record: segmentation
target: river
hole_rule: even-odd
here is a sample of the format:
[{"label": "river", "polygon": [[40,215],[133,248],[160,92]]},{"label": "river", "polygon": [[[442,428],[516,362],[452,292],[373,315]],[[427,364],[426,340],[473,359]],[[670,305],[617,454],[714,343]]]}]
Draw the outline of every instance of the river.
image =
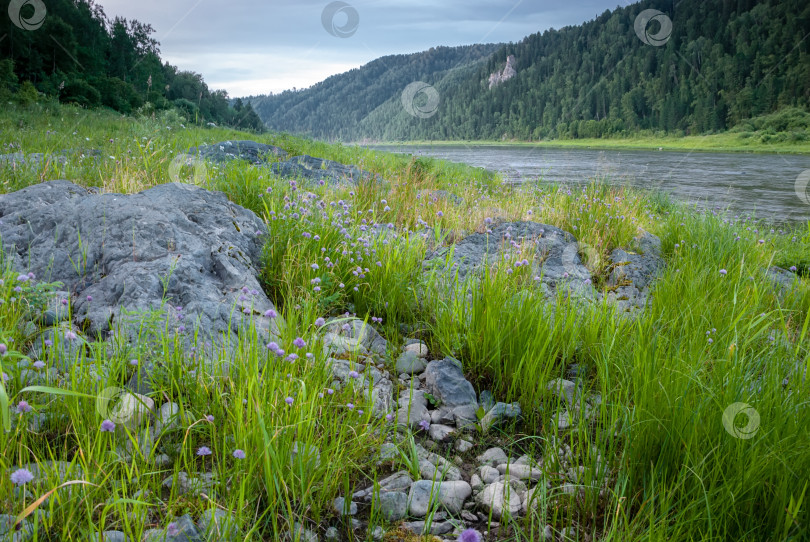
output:
[{"label": "river", "polygon": [[539,147],[516,145],[479,146],[451,145],[373,145],[374,149],[440,158],[500,172],[510,182],[520,182],[537,179],[570,185],[585,185],[598,178],[607,182],[666,191],[679,201],[710,207],[728,208],[735,213],[750,214],[779,223],[810,220],[810,187],[806,181],[810,179],[810,157],[802,155],[754,154],[735,153],[637,150],[605,150]]}]

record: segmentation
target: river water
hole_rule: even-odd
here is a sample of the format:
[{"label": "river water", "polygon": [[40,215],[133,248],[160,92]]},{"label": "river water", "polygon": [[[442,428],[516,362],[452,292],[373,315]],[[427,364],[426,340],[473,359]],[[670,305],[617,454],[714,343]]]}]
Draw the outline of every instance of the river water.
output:
[{"label": "river water", "polygon": [[728,208],[735,213],[750,214],[776,222],[810,221],[810,156],[794,155],[656,151],[579,149],[500,145],[496,146],[430,145],[411,146],[395,145],[379,145],[372,148],[388,151],[440,158],[500,172],[508,181],[517,182],[537,179],[576,186],[587,184],[597,179],[612,183],[663,190],[678,200],[706,207]]}]

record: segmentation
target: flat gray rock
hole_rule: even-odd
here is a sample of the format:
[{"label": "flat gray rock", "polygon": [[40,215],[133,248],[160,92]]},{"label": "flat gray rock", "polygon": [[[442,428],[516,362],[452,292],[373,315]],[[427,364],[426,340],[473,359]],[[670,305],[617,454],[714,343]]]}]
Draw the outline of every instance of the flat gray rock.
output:
[{"label": "flat gray rock", "polygon": [[225,141],[208,145],[190,148],[187,154],[215,162],[229,162],[235,160],[245,160],[254,165],[261,165],[287,158],[288,152],[278,147],[247,140],[236,140],[234,141]]},{"label": "flat gray rock", "polygon": [[461,512],[464,502],[471,494],[472,490],[470,485],[465,481],[453,481],[435,482],[428,480],[415,481],[411,487],[409,495],[409,514],[418,518],[425,517],[432,506],[438,505],[438,510],[446,509],[448,513],[455,515]]},{"label": "flat gray rock", "polygon": [[318,158],[307,155],[300,155],[285,161],[276,163],[271,165],[271,171],[280,177],[301,180],[307,183],[316,183],[322,181],[330,185],[349,184],[357,184],[365,181],[376,180],[375,176],[371,173],[360,169],[355,166],[347,165],[333,161]]}]

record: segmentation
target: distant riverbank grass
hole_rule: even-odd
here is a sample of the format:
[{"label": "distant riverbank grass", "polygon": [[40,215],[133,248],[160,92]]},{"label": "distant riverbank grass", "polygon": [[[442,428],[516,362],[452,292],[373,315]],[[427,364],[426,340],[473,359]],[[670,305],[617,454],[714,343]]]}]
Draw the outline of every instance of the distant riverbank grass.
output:
[{"label": "distant riverbank grass", "polygon": [[[220,507],[236,515],[247,540],[280,540],[295,521],[314,527],[336,522],[331,499],[365,487],[386,472],[374,458],[386,422],[371,419],[365,397],[350,388],[330,396],[316,318],[354,312],[382,333],[395,353],[404,337],[419,333],[435,356],[454,355],[463,361],[466,377],[502,401],[520,401],[525,421],[503,434],[476,435],[476,454],[494,442],[542,455],[548,479],[565,474],[565,454],[586,468],[572,492],[538,486],[536,508],[524,518],[505,519],[487,540],[539,540],[547,523],[557,531],[576,525],[579,540],[803,540],[810,532],[807,497],[810,466],[810,381],[802,376],[810,369],[810,224],[786,231],[752,219],[685,208],[660,195],[595,182],[579,189],[536,183],[510,187],[482,169],[270,134],[258,136],[220,129],[185,129],[172,117],[140,120],[58,106],[4,109],[0,116],[0,153],[99,149],[98,159],[72,157],[64,167],[53,161],[41,168],[0,166],[3,193],[59,177],[111,191],[136,191],[169,181],[171,159],[190,146],[230,139],[252,139],[281,146],[293,154],[305,153],[357,165],[380,175],[389,183],[342,187],[298,185],[246,164],[210,165],[202,183],[267,218],[271,234],[265,252],[264,285],[287,321],[281,347],[291,353],[299,336],[314,355],[293,366],[275,361],[255,338],[240,344],[229,368],[239,377],[209,378],[226,370],[222,361],[188,372],[189,354],[162,338],[169,378],[154,394],[156,402],[171,400],[181,405],[184,422],[166,437],[179,448],[171,467],[158,465],[154,448],[125,460],[113,453],[122,436],[99,432],[101,420],[92,405],[99,384],[76,367],[59,386],[70,393],[58,397],[53,390],[25,391],[15,374],[4,386],[11,406],[24,400],[50,419],[44,430],[26,431],[27,414],[15,413],[17,429],[0,433],[0,474],[32,460],[62,459],[80,466],[93,486],[64,487],[39,508],[38,539],[84,539],[108,529],[121,529],[137,540],[146,528],[166,528],[170,518]],[[486,220],[534,220],[564,228],[593,250],[581,251],[601,282],[607,255],[645,229],[661,237],[666,266],[644,315],[630,319],[607,304],[543,297],[526,268],[509,273],[504,265],[451,286],[440,272],[422,270],[425,251],[474,231],[485,232]],[[21,328],[30,291],[14,292],[14,274],[7,269],[0,286],[2,341],[10,350],[0,361],[9,375],[30,341],[30,329]],[[575,370],[588,391],[601,395],[589,418],[573,416],[570,429],[561,430],[552,415],[558,406],[546,383]],[[23,499],[4,473],[0,475],[0,509],[18,514],[37,497],[60,485],[59,476],[40,473],[40,486]],[[160,482],[181,469],[193,476],[212,471],[224,484],[202,496],[161,490]],[[759,415],[760,425],[752,439],[737,438],[723,426],[723,412],[734,403],[749,403]],[[107,359],[105,349],[94,344],[95,364],[113,367],[103,384],[120,385],[135,371],[126,359]],[[765,270],[775,264],[805,275],[793,290],[781,294]],[[293,450],[318,450],[320,461],[304,452],[290,467]],[[193,169],[182,168],[181,179],[192,179]],[[376,514],[370,525],[386,523]],[[196,455],[203,445],[212,455]]]}]

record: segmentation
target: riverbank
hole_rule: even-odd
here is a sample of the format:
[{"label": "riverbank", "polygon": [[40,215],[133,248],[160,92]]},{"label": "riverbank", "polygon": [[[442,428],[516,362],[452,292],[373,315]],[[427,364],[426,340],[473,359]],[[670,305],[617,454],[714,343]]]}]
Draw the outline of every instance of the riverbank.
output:
[{"label": "riverbank", "polygon": [[[10,157],[0,164],[0,229],[31,245],[3,253],[0,291],[0,510],[0,535],[19,519],[22,539],[181,540],[187,539],[333,541],[458,540],[464,529],[476,529],[485,541],[576,540],[800,540],[810,527],[806,495],[810,437],[806,430],[810,384],[810,232],[805,225],[782,228],[760,221],[682,206],[661,194],[590,182],[587,186],[507,185],[496,175],[468,166],[280,135],[187,127],[172,114],[140,119],[76,108],[51,106],[0,111],[0,145]],[[215,318],[235,341],[190,346],[186,339],[197,320],[198,296],[215,305],[199,318]],[[333,160],[292,179],[273,172],[303,155]],[[65,287],[49,279],[47,246],[59,246]],[[263,153],[229,157],[227,140],[255,140]],[[121,299],[157,300],[149,310],[109,313]],[[137,334],[90,333],[138,317]],[[371,174],[322,184],[318,173],[344,170]],[[186,156],[190,148],[207,144],[216,159]],[[41,189],[26,200],[26,187]]]},{"label": "riverbank", "polygon": [[[624,138],[596,138],[565,140],[549,140],[530,142],[513,140],[503,141],[426,141],[404,142],[383,142],[373,143],[376,147],[409,145],[446,146],[456,145],[477,146],[489,146],[508,145],[532,147],[565,148],[580,148],[614,150],[651,150],[687,152],[720,152],[776,154],[810,154],[810,138],[806,141],[782,142],[763,142],[761,138],[754,135],[743,135],[739,133],[729,132],[722,134],[700,136]],[[363,145],[373,144],[363,141]]]}]

